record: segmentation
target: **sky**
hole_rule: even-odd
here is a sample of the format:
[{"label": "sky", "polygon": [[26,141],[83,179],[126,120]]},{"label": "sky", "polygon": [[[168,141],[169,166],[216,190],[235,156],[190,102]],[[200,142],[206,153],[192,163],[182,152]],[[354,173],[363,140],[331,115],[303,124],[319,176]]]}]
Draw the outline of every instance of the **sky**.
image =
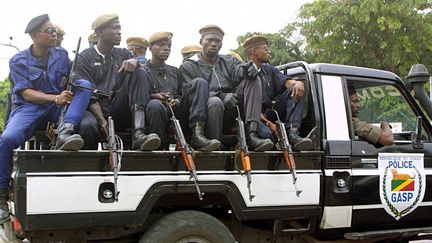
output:
[{"label": "sky", "polygon": [[[180,51],[184,46],[192,44],[199,44],[200,37],[198,30],[203,26],[209,24],[215,24],[221,27],[225,32],[221,54],[227,53],[238,46],[236,38],[249,32],[256,32],[273,33],[277,32],[287,24],[295,20],[301,6],[314,0],[270,0],[266,1],[250,0],[220,0],[216,1],[200,0],[158,0],[154,1],[142,0],[77,0],[73,1],[45,0],[15,0],[3,3],[0,19],[2,26],[0,33],[0,44],[11,44],[22,50],[29,48],[32,42],[30,36],[23,33],[29,21],[34,17],[45,13],[49,14],[51,21],[62,26],[66,33],[62,46],[69,51],[70,59],[74,58],[72,51],[77,47],[78,37],[82,37],[80,52],[88,47],[87,37],[93,32],[91,28],[92,22],[100,15],[111,13],[117,13],[122,27],[122,41],[119,47],[126,47],[126,38],[133,36],[139,36],[147,38],[157,31],[168,31],[173,33],[171,54],[166,63],[179,67],[182,59]],[[18,51],[14,48],[0,45],[0,80],[5,79],[9,71],[9,59]],[[151,58],[151,53],[147,50],[147,58]]]}]

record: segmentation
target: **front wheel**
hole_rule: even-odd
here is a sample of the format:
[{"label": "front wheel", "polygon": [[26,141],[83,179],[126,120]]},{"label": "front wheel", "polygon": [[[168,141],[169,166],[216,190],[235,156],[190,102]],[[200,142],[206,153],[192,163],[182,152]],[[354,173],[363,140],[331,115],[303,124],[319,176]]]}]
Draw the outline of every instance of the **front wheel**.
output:
[{"label": "front wheel", "polygon": [[236,242],[233,236],[227,227],[217,219],[210,215],[202,212],[189,210],[180,211],[169,214],[156,221],[142,236],[139,241],[139,243],[152,243],[156,242],[161,243],[232,243]]}]

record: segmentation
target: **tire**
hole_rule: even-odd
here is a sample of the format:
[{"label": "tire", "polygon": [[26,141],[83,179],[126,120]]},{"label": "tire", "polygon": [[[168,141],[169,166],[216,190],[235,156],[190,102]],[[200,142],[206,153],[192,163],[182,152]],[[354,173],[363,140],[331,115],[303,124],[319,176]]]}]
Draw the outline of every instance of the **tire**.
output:
[{"label": "tire", "polygon": [[151,227],[147,229],[138,242],[141,243],[218,243],[232,243],[236,242],[233,236],[227,227],[217,219],[212,216],[202,212],[189,210],[180,211],[169,214],[156,221]]}]

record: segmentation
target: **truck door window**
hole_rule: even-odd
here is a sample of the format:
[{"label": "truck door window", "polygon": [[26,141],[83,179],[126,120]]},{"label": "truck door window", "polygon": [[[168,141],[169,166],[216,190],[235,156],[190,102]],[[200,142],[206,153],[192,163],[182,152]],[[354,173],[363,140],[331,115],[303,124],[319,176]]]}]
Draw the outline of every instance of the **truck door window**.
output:
[{"label": "truck door window", "polygon": [[[416,115],[400,92],[394,86],[387,84],[367,84],[367,87],[358,87],[359,84],[353,84],[357,86],[356,91],[360,101],[360,107],[358,117],[360,120],[365,121],[374,125],[380,126],[381,121],[386,121],[390,123],[396,141],[399,140],[410,140],[411,132],[415,131],[416,123]],[[361,85],[365,85],[363,81]]]}]

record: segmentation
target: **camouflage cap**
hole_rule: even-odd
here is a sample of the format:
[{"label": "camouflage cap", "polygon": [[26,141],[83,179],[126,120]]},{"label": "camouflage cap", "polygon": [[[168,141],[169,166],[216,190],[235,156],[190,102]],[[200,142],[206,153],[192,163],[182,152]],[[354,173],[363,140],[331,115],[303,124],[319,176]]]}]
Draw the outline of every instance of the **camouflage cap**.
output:
[{"label": "camouflage cap", "polygon": [[152,45],[159,41],[163,40],[164,39],[168,39],[172,38],[173,34],[170,32],[157,32],[150,36],[150,37],[148,41],[149,45]]},{"label": "camouflage cap", "polygon": [[49,20],[49,18],[48,14],[44,14],[33,18],[28,24],[25,30],[25,33],[29,33],[34,31],[35,29],[39,27],[47,21]]},{"label": "camouflage cap", "polygon": [[65,32],[63,28],[61,28],[63,27],[57,24],[55,24],[55,26],[57,30],[57,35],[61,35],[61,36],[65,35]]},{"label": "camouflage cap", "polygon": [[181,54],[183,55],[187,55],[193,53],[199,52],[202,51],[202,47],[199,45],[194,44],[192,45],[186,46],[181,49]]},{"label": "camouflage cap", "polygon": [[145,38],[141,37],[130,37],[126,40],[127,46],[141,46],[147,48],[149,45],[148,41]]},{"label": "camouflage cap", "polygon": [[199,32],[201,35],[202,36],[209,34],[216,34],[223,38],[225,33],[224,32],[219,26],[215,25],[207,25],[203,27],[199,30]]},{"label": "camouflage cap", "polygon": [[260,35],[255,35],[253,36],[248,38],[244,41],[243,46],[242,44],[244,50],[246,50],[250,48],[255,47],[262,44],[268,44],[268,38],[264,36]]},{"label": "camouflage cap", "polygon": [[92,29],[95,30],[106,27],[107,26],[113,22],[116,21],[120,20],[119,19],[118,15],[114,13],[110,14],[108,14],[102,15],[95,19],[93,23],[92,24]]}]

